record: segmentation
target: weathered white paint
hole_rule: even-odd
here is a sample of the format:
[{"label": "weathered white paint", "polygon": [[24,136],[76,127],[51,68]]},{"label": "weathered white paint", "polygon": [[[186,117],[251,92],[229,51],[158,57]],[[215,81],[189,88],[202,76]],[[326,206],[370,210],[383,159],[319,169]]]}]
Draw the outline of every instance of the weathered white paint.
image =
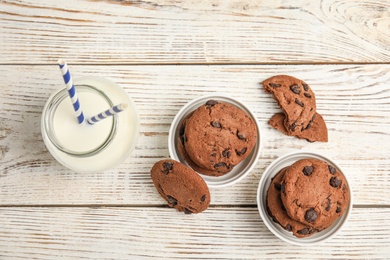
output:
[{"label": "weathered white paint", "polygon": [[[201,0],[197,1],[155,0],[148,1],[84,0],[55,1],[47,0],[0,0],[0,154],[0,259],[79,259],[202,258],[206,259],[325,258],[388,258],[390,239],[390,149],[390,54],[389,1],[349,0],[299,1],[287,0]],[[263,152],[254,170],[240,183],[224,189],[211,189],[212,203],[208,210],[198,215],[184,215],[166,207],[164,200],[158,195],[149,176],[149,170],[156,161],[169,156],[167,145],[168,131],[173,118],[182,106],[192,99],[213,92],[224,92],[241,100],[253,109],[264,134]],[[99,76],[108,78],[121,85],[134,100],[141,115],[141,137],[134,153],[115,169],[103,173],[76,174],[58,164],[45,149],[40,132],[40,115],[48,96],[63,83],[56,64],[58,57],[67,59],[73,76]],[[354,194],[354,208],[349,222],[337,236],[323,245],[304,248],[289,245],[277,239],[262,222],[256,208],[256,190],[263,171],[275,158],[286,153],[303,149],[317,151],[331,157],[341,165],[350,179]],[[275,74],[288,74],[305,80],[316,93],[318,111],[325,117],[329,130],[329,143],[312,143],[285,136],[267,126],[267,120],[280,109],[270,95],[263,92],[259,82]]]},{"label": "weathered white paint", "polygon": [[81,259],[85,258],[104,259],[172,258],[177,259],[240,259],[311,258],[337,259],[384,258],[389,258],[390,228],[390,208],[367,209],[357,208],[353,210],[350,220],[337,235],[322,244],[309,247],[302,247],[290,245],[275,237],[262,222],[256,208],[225,207],[211,208],[200,214],[194,215],[186,215],[169,208],[117,207],[92,208],[84,207],[71,207],[59,208],[55,207],[29,208],[0,208],[0,259],[14,258],[43,259],[61,258],[66,259]]},{"label": "weathered white paint", "polygon": [[181,1],[170,0],[128,1],[69,0],[61,3],[50,0],[29,1],[25,0],[2,0],[0,4],[1,42],[0,55],[2,63],[54,64],[59,56],[65,58],[72,63],[96,64],[109,63],[238,63],[258,62],[263,63],[310,62],[388,62],[390,54],[389,1],[375,1],[361,0],[350,1],[330,0],[321,1],[241,0]]}]

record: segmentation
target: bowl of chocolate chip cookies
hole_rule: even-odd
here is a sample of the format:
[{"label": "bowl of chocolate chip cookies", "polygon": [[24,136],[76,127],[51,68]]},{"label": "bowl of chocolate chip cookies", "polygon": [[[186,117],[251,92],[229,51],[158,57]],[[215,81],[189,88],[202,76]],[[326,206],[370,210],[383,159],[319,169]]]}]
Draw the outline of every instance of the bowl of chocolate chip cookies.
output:
[{"label": "bowl of chocolate chip cookies", "polygon": [[341,168],[332,160],[322,155],[312,152],[304,152],[300,151],[287,154],[278,158],[269,165],[263,174],[259,184],[257,195],[258,210],[265,224],[271,232],[281,239],[289,243],[297,245],[311,245],[325,241],[336,234],[347,220],[352,210],[352,197],[351,188]]},{"label": "bowl of chocolate chip cookies", "polygon": [[245,177],[254,167],[260,155],[261,149],[261,132],[256,118],[252,111],[244,104],[238,100],[223,94],[211,94],[211,95],[199,97],[189,102],[178,112],[171,125],[168,140],[168,146],[171,158],[185,164],[199,174],[205,181],[209,187],[224,187],[236,183]]}]

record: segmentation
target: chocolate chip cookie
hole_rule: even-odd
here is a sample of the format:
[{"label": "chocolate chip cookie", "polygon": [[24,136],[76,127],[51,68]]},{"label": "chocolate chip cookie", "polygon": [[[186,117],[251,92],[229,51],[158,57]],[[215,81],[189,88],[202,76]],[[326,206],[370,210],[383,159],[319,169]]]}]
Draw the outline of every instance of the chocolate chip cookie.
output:
[{"label": "chocolate chip cookie", "polygon": [[244,111],[233,105],[219,102],[214,100],[209,100],[203,105],[196,109],[188,119],[185,126],[185,137],[183,141],[185,149],[192,161],[198,166],[209,171],[217,171],[220,176],[234,169],[232,168],[246,158],[252,151],[256,143],[257,137],[257,130],[255,122]]},{"label": "chocolate chip cookie", "polygon": [[350,195],[347,183],[345,177],[333,166],[323,161],[315,159],[302,159],[291,165],[286,171],[281,184],[281,199],[288,215],[292,218],[304,224],[312,227],[320,231],[330,226],[335,220],[341,216],[349,205]]},{"label": "chocolate chip cookie", "polygon": [[185,130],[188,119],[192,116],[193,112],[192,112],[183,119],[180,126],[178,138],[177,143],[177,147],[179,152],[190,167],[197,172],[205,175],[212,176],[220,176],[220,175],[217,170],[208,170],[200,167],[192,161],[191,157],[188,154],[185,148],[184,144],[186,140],[187,139]]},{"label": "chocolate chip cookie", "polygon": [[167,201],[169,206],[175,208],[179,211],[183,211],[187,214],[201,212],[207,209],[210,203],[210,193],[207,185],[201,177],[194,171],[183,164],[174,160],[167,159],[165,160],[161,160],[155,163],[150,172],[151,173],[151,177],[156,188],[160,195]]},{"label": "chocolate chip cookie", "polygon": [[272,217],[275,222],[279,224],[285,229],[292,232],[295,236],[300,238],[309,236],[316,232],[316,229],[308,225],[306,225],[295,220],[294,220],[287,215],[286,210],[281,200],[281,183],[285,174],[286,168],[284,168],[278,173],[274,176],[267,193],[266,203],[267,207],[268,214]]},{"label": "chocolate chip cookie", "polygon": [[[316,142],[314,141],[324,142],[328,142],[328,133],[326,124],[323,118],[319,113],[315,113],[311,121],[306,129],[299,133],[296,137],[301,139],[305,139],[310,142]],[[268,123],[269,125],[287,135],[291,135],[287,131],[284,125],[285,117],[284,113],[277,113],[270,119]]]},{"label": "chocolate chip cookie", "polygon": [[277,75],[262,82],[263,87],[266,92],[272,93],[274,98],[285,114],[284,126],[289,135],[299,136],[301,132],[309,128],[310,128],[313,117],[316,112],[316,100],[314,92],[311,89],[308,84],[301,80],[287,75]]}]

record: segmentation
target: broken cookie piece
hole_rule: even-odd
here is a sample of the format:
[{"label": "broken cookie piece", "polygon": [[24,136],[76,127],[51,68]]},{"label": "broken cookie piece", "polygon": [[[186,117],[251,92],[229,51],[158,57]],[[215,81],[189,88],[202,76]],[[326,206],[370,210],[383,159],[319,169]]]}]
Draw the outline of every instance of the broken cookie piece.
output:
[{"label": "broken cookie piece", "polygon": [[[327,127],[322,117],[316,111],[316,100],[315,95],[308,84],[301,80],[291,76],[285,75],[277,75],[263,81],[262,84],[265,92],[273,94],[273,96],[282,110],[283,114],[277,114],[273,116],[269,122],[270,125],[287,135],[291,136],[295,136],[301,139],[305,139],[311,142],[318,141],[327,142]],[[316,129],[318,133],[313,129],[314,123]]]},{"label": "broken cookie piece", "polygon": [[[323,118],[320,114],[316,113],[313,117],[313,119],[309,126],[298,135],[296,137],[301,139],[305,139],[310,142],[316,142],[314,141],[324,142],[328,142],[328,133],[326,124]],[[268,122],[269,125],[285,134],[285,135],[289,135],[284,125],[285,115],[282,113],[276,113]]]}]

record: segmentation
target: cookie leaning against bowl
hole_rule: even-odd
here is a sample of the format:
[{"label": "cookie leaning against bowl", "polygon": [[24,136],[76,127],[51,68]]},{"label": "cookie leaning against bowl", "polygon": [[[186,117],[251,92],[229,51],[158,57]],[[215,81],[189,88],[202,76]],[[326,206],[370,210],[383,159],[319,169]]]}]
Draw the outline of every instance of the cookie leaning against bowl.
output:
[{"label": "cookie leaning against bowl", "polygon": [[188,119],[192,116],[193,112],[192,112],[183,119],[180,125],[178,138],[177,143],[177,148],[179,152],[190,167],[197,172],[205,175],[212,176],[219,176],[220,174],[215,170],[208,170],[200,167],[192,161],[185,148],[184,143],[187,138],[186,135],[185,129]]},{"label": "cookie leaning against bowl", "polygon": [[274,98],[283,111],[286,116],[284,124],[288,134],[296,136],[309,127],[310,122],[311,122],[316,111],[316,100],[314,92],[311,89],[308,84],[301,80],[287,75],[276,75],[262,82],[263,87],[266,92],[272,93]]},{"label": "cookie leaning against bowl", "polygon": [[285,229],[292,232],[295,237],[301,238],[310,236],[317,231],[312,227],[299,222],[290,218],[287,214],[284,206],[281,200],[281,183],[287,168],[284,168],[274,176],[270,185],[267,192],[266,204],[267,206],[267,211],[274,221],[279,224]]},{"label": "cookie leaning against bowl", "polygon": [[256,143],[257,137],[257,130],[255,122],[244,111],[233,105],[225,103],[221,103],[210,99],[206,104],[201,106],[194,111],[193,115],[189,118],[185,128],[186,138],[184,145],[186,150],[192,161],[200,167],[211,171],[216,170],[221,175],[231,171],[233,167],[246,158],[252,151]]},{"label": "cookie leaning against bowl", "polygon": [[151,177],[156,188],[160,195],[167,201],[169,206],[175,208],[179,211],[183,211],[187,214],[194,213],[199,213],[207,209],[210,203],[210,193],[207,185],[201,177],[194,171],[178,161],[167,159],[165,160],[161,160],[155,163],[150,172],[151,173]]},{"label": "cookie leaning against bowl", "polygon": [[349,204],[350,196],[348,186],[345,177],[334,167],[323,161],[316,159],[303,159],[293,163],[286,171],[281,186],[281,199],[288,215],[293,219],[305,224],[313,227],[320,231],[332,225],[332,223],[344,213]]}]

